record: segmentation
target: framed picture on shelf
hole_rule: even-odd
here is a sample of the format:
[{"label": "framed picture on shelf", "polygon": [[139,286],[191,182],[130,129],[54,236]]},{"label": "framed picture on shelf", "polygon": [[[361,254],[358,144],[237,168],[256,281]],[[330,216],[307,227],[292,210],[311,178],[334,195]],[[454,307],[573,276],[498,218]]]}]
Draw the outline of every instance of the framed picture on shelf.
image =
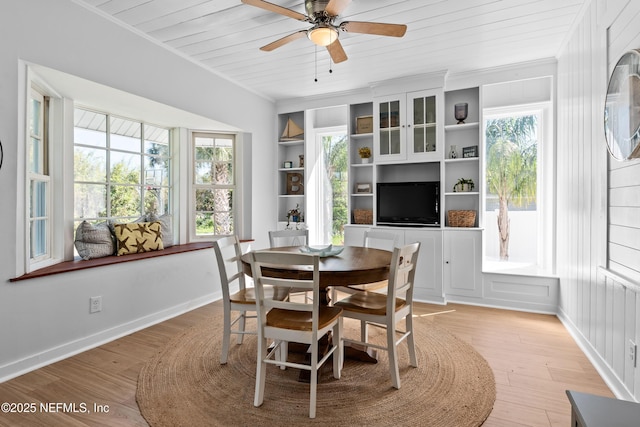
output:
[{"label": "framed picture on shelf", "polygon": [[372,192],[371,187],[371,183],[357,183],[356,186],[356,193],[370,193]]},{"label": "framed picture on shelf", "polygon": [[465,158],[469,158],[478,157],[478,147],[477,145],[475,146],[463,147],[463,153],[462,157]]},{"label": "framed picture on shelf", "polygon": [[293,163],[290,161],[285,161],[283,165],[284,168],[289,169],[293,167]]}]

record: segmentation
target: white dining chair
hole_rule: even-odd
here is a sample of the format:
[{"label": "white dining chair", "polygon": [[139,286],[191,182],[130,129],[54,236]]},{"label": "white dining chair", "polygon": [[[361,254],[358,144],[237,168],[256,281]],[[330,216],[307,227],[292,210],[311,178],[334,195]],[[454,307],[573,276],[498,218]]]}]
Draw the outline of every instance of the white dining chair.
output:
[{"label": "white dining chair", "polygon": [[271,248],[290,246],[303,246],[309,244],[309,233],[308,229],[292,230],[286,229],[284,230],[279,230],[269,231],[269,240]]},{"label": "white dining chair", "polygon": [[[255,289],[246,285],[246,279],[242,269],[240,241],[237,236],[227,236],[214,241],[214,249],[217,261],[223,297],[223,342],[220,360],[221,364],[227,364],[231,335],[237,335],[237,344],[241,345],[245,334],[257,334],[256,329],[246,330],[246,319],[256,318],[256,308]],[[264,290],[265,298],[280,300],[288,299],[288,289],[268,287]],[[233,312],[239,313],[232,321]],[[237,323],[237,329],[233,328]]]},{"label": "white dining chair", "polygon": [[[310,395],[309,418],[316,418],[317,373],[321,366],[333,356],[333,375],[336,379],[340,378],[342,354],[342,309],[305,301],[304,302],[280,301],[265,298],[264,292],[265,286],[292,287],[305,290],[313,294],[313,301],[319,301],[320,274],[319,269],[319,256],[289,252],[257,251],[251,253],[252,257],[251,263],[257,298],[258,338],[257,364],[254,403],[256,407],[262,405],[264,398],[267,364],[274,364],[282,368],[291,367],[310,371]],[[265,263],[271,268],[303,269],[311,272],[311,279],[287,279],[262,276],[262,267]],[[307,364],[290,361],[286,358],[288,341],[309,345],[310,362]],[[319,340],[330,332],[332,333],[331,343],[325,354],[319,359]],[[271,339],[272,345],[268,347]]]},{"label": "white dining chair", "polygon": [[[272,248],[291,246],[303,246],[309,244],[309,233],[308,229],[301,229],[295,230],[286,229],[282,230],[268,231],[270,246]],[[310,297],[307,292],[305,292],[295,289],[290,289],[290,297],[300,296],[305,298],[305,300],[309,301]]]},{"label": "white dining chair", "polygon": [[[359,320],[363,324],[369,324],[386,328],[386,345],[373,344],[368,342],[368,335],[358,340],[343,337],[344,342],[357,344],[388,351],[389,366],[393,387],[399,389],[401,385],[397,356],[397,346],[406,339],[409,353],[410,365],[416,368],[417,364],[414,341],[413,326],[413,293],[415,272],[420,243],[414,243],[400,248],[396,247],[393,251],[386,295],[368,291],[355,293],[335,303],[335,307],[343,308],[343,317]],[[404,319],[405,327],[404,331],[398,330],[396,325]],[[400,338],[395,338],[400,334]]]},{"label": "white dining chair", "polygon": [[[363,237],[363,246],[365,247],[379,249],[389,251],[391,252],[397,244],[398,239],[398,235],[395,233],[376,230],[366,230]],[[338,297],[338,292],[350,294],[361,291],[376,291],[386,289],[387,281],[382,281],[380,282],[342,286],[335,286],[331,288],[331,300],[335,303]]]}]

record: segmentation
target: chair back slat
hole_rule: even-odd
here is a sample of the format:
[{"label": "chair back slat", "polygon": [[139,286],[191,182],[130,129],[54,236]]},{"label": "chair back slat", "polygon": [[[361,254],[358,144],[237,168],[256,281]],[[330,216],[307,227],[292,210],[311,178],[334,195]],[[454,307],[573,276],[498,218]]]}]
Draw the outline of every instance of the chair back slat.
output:
[{"label": "chair back slat", "polygon": [[225,237],[219,239],[214,242],[214,251],[216,256],[224,301],[229,300],[230,296],[230,288],[234,287],[236,280],[239,291],[246,289],[246,280],[242,269],[241,256],[242,256],[240,242],[237,236],[236,235]]},{"label": "chair back slat", "polygon": [[285,230],[269,231],[269,240],[271,248],[279,247],[292,246],[301,246],[309,244],[309,234],[308,229],[302,229],[300,230]]},{"label": "chair back slat", "polygon": [[398,236],[394,233],[375,230],[367,230],[364,234],[364,242],[363,246],[371,248],[392,251],[397,244]]},{"label": "chair back slat", "polygon": [[[312,303],[319,300],[319,255],[273,251],[253,251],[252,256],[252,274],[255,284],[259,318],[266,316],[266,312],[272,308],[278,308],[288,310],[312,312],[312,322],[318,322],[318,304]],[[313,292],[313,300],[302,303],[293,301],[281,301],[265,300],[263,289],[265,285],[281,286],[311,291]],[[262,276],[262,267],[308,270],[312,273],[312,280],[306,279],[291,279]]]},{"label": "chair back slat", "polygon": [[395,309],[395,299],[400,298],[404,299],[407,305],[412,305],[415,273],[420,243],[413,243],[399,248],[397,247],[393,250],[390,273],[388,282],[387,295],[387,313],[394,313]]}]

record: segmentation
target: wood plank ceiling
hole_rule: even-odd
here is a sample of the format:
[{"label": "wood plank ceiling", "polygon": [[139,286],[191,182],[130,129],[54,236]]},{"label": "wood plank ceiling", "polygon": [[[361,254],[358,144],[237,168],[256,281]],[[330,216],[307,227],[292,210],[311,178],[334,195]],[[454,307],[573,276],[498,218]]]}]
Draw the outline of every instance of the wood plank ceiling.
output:
[{"label": "wood plank ceiling", "polygon": [[[328,52],[305,38],[294,41],[271,52],[260,51],[260,47],[291,33],[310,28],[309,24],[244,4],[239,0],[76,0],[97,13],[121,23],[222,76],[267,98],[277,100],[353,90],[366,87],[371,83],[437,71],[464,72],[556,57],[588,0],[352,0],[337,21],[367,21],[406,24],[408,28],[404,38],[398,38],[340,32],[340,40],[349,59],[342,63],[330,65]],[[305,14],[304,0],[270,0],[276,4]]]}]

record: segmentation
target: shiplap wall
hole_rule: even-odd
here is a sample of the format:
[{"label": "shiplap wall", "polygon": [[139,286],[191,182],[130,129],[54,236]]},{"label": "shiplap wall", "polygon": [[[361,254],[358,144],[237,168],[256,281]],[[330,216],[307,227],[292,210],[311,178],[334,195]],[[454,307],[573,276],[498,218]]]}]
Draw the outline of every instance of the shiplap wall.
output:
[{"label": "shiplap wall", "polygon": [[625,0],[594,0],[590,4],[571,38],[558,59],[557,174],[557,221],[558,273],[560,277],[560,298],[559,315],[618,397],[631,400],[640,400],[640,368],[634,367],[628,353],[630,340],[637,343],[640,335],[640,300],[638,284],[640,280],[640,240],[637,233],[640,229],[640,166],[639,162],[617,163],[609,158],[604,138],[602,114],[609,72],[622,53],[629,49],[640,47],[640,29],[636,24],[640,19],[640,2]]}]

